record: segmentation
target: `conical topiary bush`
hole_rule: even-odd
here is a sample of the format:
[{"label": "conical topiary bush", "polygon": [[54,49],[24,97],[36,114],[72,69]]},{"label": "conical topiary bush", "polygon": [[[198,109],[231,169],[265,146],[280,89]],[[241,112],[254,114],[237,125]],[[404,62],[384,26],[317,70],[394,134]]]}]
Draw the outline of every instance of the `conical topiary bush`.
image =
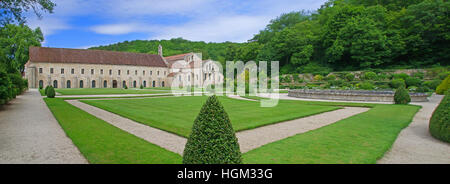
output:
[{"label": "conical topiary bush", "polygon": [[191,135],[189,137],[184,150],[183,157],[183,164],[240,164],[242,161],[239,145],[229,118],[227,114],[215,95],[208,98],[194,122]]},{"label": "conical topiary bush", "polygon": [[55,97],[55,93],[56,93],[53,87],[51,86],[49,87],[48,88],[46,94],[47,97],[50,98],[54,98]]}]

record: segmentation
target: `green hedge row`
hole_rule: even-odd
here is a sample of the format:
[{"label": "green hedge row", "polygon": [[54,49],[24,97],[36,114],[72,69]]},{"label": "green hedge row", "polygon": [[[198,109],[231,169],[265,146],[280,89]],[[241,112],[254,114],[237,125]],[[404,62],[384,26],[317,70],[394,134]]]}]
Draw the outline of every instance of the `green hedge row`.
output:
[{"label": "green hedge row", "polygon": [[0,105],[6,104],[9,101],[13,99],[27,89],[28,84],[27,80],[23,79],[20,73],[19,72],[13,73],[8,73],[4,68],[0,67]]},{"label": "green hedge row", "polygon": [[440,104],[433,113],[433,114],[430,120],[429,127],[430,134],[434,137],[438,139],[446,142],[450,142],[450,113],[449,115],[450,107],[450,90],[447,90],[445,97],[443,99]]}]

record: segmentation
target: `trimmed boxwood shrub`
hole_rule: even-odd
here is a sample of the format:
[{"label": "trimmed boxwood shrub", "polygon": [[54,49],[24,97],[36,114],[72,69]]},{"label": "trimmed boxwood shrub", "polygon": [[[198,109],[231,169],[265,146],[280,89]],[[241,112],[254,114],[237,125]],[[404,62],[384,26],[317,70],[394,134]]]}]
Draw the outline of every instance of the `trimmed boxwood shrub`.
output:
[{"label": "trimmed boxwood shrub", "polygon": [[405,81],[403,79],[399,78],[397,79],[393,79],[389,84],[389,86],[392,86],[390,87],[396,89],[402,87],[406,87]]},{"label": "trimmed boxwood shrub", "polygon": [[375,80],[377,76],[378,75],[374,72],[365,72],[363,76],[363,79],[366,80]]},{"label": "trimmed boxwood shrub", "polygon": [[405,80],[410,77],[408,74],[404,73],[397,73],[399,74],[394,74],[392,75],[392,79],[401,79]]},{"label": "trimmed boxwood shrub", "polygon": [[421,80],[418,78],[412,77],[410,77],[406,79],[405,82],[407,87],[414,86],[421,86],[422,84],[422,80]]},{"label": "trimmed boxwood shrub", "polygon": [[357,87],[364,90],[372,90],[376,87],[370,82],[364,81],[366,82],[364,82],[357,84]]},{"label": "trimmed boxwood shrub", "polygon": [[144,88],[143,85],[140,85],[140,89],[143,89]]},{"label": "trimmed boxwood shrub", "polygon": [[331,74],[326,77],[325,78],[326,81],[331,81],[336,80],[336,76],[332,74]]},{"label": "trimmed boxwood shrub", "polygon": [[408,92],[408,90],[406,90],[403,86],[399,88],[395,91],[394,98],[395,105],[396,104],[408,104],[411,100],[410,96]]},{"label": "trimmed boxwood shrub", "polygon": [[315,75],[314,78],[315,81],[322,81],[323,80],[323,76],[321,75]]},{"label": "trimmed boxwood shrub", "polygon": [[438,78],[442,80],[444,80],[446,78],[448,78],[446,77],[450,75],[450,71],[446,72],[443,72],[438,74]]},{"label": "trimmed boxwood shrub", "polygon": [[450,142],[450,113],[449,115],[450,107],[450,100],[449,96],[450,94],[450,90],[447,90],[445,97],[443,99],[438,107],[434,111],[429,123],[429,130],[431,135],[437,139],[447,142]]},{"label": "trimmed boxwood shrub", "polygon": [[444,92],[448,90],[450,86],[450,75],[446,77],[444,81],[442,81],[442,82],[438,87],[437,85],[436,92],[438,94],[442,94],[440,95],[444,94]]},{"label": "trimmed boxwood shrub", "polygon": [[355,75],[351,73],[349,73],[345,75],[345,79],[348,81],[353,81],[355,79]]},{"label": "trimmed boxwood shrub", "polygon": [[44,89],[44,94],[47,95],[47,92],[50,86],[46,86],[45,91]]},{"label": "trimmed boxwood shrub", "polygon": [[443,82],[440,80],[434,80],[430,81],[426,81],[422,84],[425,86],[429,88],[430,89],[436,90],[435,89]]},{"label": "trimmed boxwood shrub", "polygon": [[47,90],[46,95],[48,98],[54,98],[55,96],[55,91],[53,87],[51,86],[49,86]]},{"label": "trimmed boxwood shrub", "polygon": [[183,164],[242,164],[242,158],[237,138],[236,137],[229,118],[223,107],[214,94],[208,98],[194,122],[192,132],[189,137],[186,144],[183,155]]}]

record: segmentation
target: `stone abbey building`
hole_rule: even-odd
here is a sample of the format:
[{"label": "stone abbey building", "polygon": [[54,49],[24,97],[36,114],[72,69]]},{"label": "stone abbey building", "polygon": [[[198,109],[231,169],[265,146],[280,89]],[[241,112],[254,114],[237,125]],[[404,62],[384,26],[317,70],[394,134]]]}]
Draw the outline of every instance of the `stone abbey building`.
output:
[{"label": "stone abbey building", "polygon": [[175,81],[178,86],[185,86],[189,84],[193,86],[200,86],[207,82],[222,83],[224,76],[216,71],[220,71],[219,66],[210,60],[202,60],[200,54],[196,53],[189,53],[172,56],[163,57],[162,52],[162,47],[159,45],[158,55],[138,53],[122,52],[97,50],[77,49],[34,47],[30,47],[29,52],[29,60],[25,66],[25,76],[28,80],[29,88],[37,88],[51,85],[56,88],[123,88],[126,86],[130,88],[149,87],[170,87]]}]

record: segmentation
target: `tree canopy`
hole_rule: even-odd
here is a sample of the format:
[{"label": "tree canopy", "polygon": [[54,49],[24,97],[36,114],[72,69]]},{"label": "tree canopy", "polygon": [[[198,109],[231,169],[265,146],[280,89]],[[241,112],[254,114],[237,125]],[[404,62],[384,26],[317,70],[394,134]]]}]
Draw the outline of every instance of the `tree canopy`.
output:
[{"label": "tree canopy", "polygon": [[316,11],[299,11],[283,14],[273,20],[263,29],[247,42],[243,43],[233,43],[229,42],[217,43],[193,42],[179,38],[170,40],[134,41],[97,47],[92,49],[99,49],[151,53],[156,53],[158,44],[164,45],[164,56],[194,51],[202,52],[205,59],[209,58],[218,61],[280,61],[281,73],[300,73],[318,70],[354,70],[396,67],[405,67],[412,68],[436,65],[448,65],[450,58],[449,42],[450,36],[449,14],[450,2],[442,0],[412,0],[408,1],[386,0],[329,0]]},{"label": "tree canopy", "polygon": [[9,24],[16,22],[23,25],[26,21],[26,17],[22,13],[32,10],[38,18],[42,18],[42,12],[46,12],[53,13],[53,8],[57,5],[49,0],[0,0],[0,24],[4,25]]}]

